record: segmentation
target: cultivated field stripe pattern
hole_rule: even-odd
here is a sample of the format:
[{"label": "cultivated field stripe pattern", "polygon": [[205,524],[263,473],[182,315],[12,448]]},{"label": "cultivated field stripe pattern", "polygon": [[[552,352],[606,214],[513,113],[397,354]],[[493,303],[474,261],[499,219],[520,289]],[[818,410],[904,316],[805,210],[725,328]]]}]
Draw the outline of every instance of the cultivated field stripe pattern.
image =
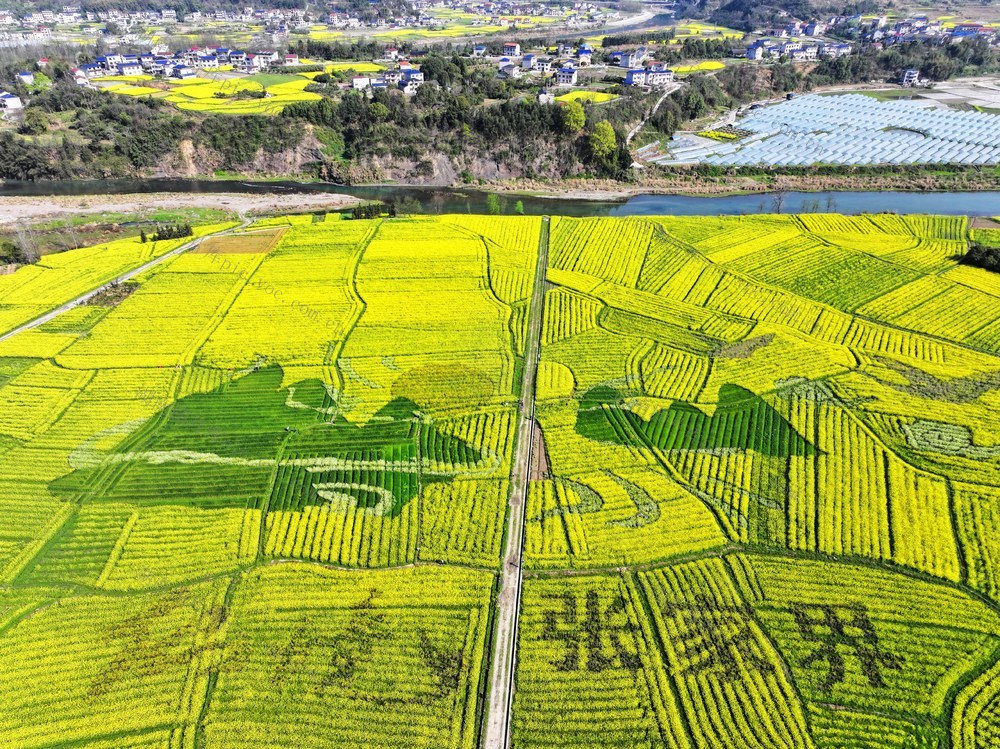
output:
[{"label": "cultivated field stripe pattern", "polygon": [[[0,744],[35,749],[69,745],[93,748],[337,747],[786,749],[988,749],[1000,738],[1000,306],[996,275],[958,262],[976,231],[963,218],[811,214],[802,216],[601,218],[446,216],[347,221],[334,214],[275,217],[247,227],[202,227],[203,245],[93,247],[50,257],[1,279],[0,324],[19,331],[0,340],[0,584]],[[135,290],[108,305],[66,302],[136,267]]]},{"label": "cultivated field stripe pattern", "polygon": [[800,216],[553,220],[536,412],[545,453],[529,489],[524,559],[525,576],[513,721],[514,747],[895,747],[992,746],[1000,732],[996,702],[999,612],[992,535],[1000,484],[1000,359],[991,334],[1000,315],[988,272],[958,265],[969,232],[964,218],[814,215]]}]

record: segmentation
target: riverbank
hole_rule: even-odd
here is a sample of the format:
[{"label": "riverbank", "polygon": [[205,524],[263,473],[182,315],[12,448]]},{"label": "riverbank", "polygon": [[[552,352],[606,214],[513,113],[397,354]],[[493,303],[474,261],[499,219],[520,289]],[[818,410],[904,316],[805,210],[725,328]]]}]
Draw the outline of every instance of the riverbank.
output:
[{"label": "riverbank", "polygon": [[[0,183],[0,229],[15,227],[18,216],[59,215],[54,219],[32,219],[56,229],[58,224],[128,224],[135,229],[137,222],[209,223],[250,213],[290,213],[341,209],[363,201],[393,201],[401,213],[452,214],[524,213],[530,215],[590,216],[613,215],[726,215],[768,213],[834,212],[851,214],[885,212],[995,217],[1000,214],[1000,186],[975,191],[914,189],[912,181],[896,190],[847,191],[809,191],[756,189],[732,195],[726,192],[682,195],[664,187],[577,180],[550,185],[542,183],[508,185],[505,191],[495,186],[455,188],[387,186],[348,186],[315,182],[221,182],[189,180],[108,180],[96,181]],[[167,203],[198,208],[156,209]],[[138,205],[140,214],[127,209]]]},{"label": "riverbank", "polygon": [[745,196],[770,193],[799,192],[817,193],[836,192],[874,192],[881,191],[910,192],[993,191],[1000,190],[1000,175],[995,171],[980,173],[928,172],[923,174],[803,175],[777,174],[757,176],[744,175],[715,177],[691,174],[672,174],[668,176],[645,176],[629,183],[600,179],[571,179],[554,182],[524,179],[501,181],[484,185],[481,189],[555,199],[605,201],[623,200],[645,194],[708,197]]},{"label": "riverbank", "polygon": [[254,194],[234,192],[206,193],[145,193],[45,196],[0,197],[0,225],[27,220],[31,221],[98,214],[103,215],[125,214],[141,219],[158,212],[185,209],[199,209],[218,210],[234,216],[291,212],[340,210],[363,202],[358,198],[343,194],[327,192],[295,193],[260,193]]}]

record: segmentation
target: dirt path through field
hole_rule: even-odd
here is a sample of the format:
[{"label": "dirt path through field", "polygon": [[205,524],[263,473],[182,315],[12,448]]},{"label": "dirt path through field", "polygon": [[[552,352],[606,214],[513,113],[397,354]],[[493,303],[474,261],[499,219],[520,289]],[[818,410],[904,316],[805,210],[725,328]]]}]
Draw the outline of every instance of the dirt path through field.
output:
[{"label": "dirt path through field", "polygon": [[510,503],[500,594],[497,601],[495,635],[486,728],[483,745],[487,749],[507,749],[510,745],[510,715],[513,699],[517,638],[521,596],[523,535],[526,498],[532,461],[533,434],[535,427],[535,384],[540,348],[549,234],[549,217],[543,217],[535,282],[529,312],[528,333],[521,393],[517,446],[512,469]]}]

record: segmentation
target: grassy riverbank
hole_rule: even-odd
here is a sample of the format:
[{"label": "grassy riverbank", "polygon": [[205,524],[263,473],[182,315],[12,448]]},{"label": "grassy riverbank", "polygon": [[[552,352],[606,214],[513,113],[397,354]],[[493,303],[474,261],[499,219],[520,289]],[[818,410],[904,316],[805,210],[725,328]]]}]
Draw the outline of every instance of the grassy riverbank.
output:
[{"label": "grassy riverbank", "polygon": [[555,182],[540,180],[508,180],[491,183],[483,189],[569,199],[604,200],[629,197],[639,194],[673,194],[699,196],[725,196],[780,192],[875,191],[911,191],[915,192],[1000,190],[1000,168],[979,169],[956,167],[894,171],[871,168],[839,171],[818,169],[796,173],[776,171],[734,170],[714,175],[697,169],[651,170],[628,182],[600,179],[568,179]]}]

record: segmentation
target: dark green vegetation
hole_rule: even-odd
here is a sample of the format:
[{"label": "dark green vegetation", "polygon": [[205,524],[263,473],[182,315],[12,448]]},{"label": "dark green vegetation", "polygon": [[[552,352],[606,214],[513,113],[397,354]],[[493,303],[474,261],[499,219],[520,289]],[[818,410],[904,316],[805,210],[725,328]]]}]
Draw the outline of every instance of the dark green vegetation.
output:
[{"label": "dark green vegetation", "polygon": [[806,21],[812,18],[836,15],[874,14],[881,9],[874,0],[859,0],[849,3],[833,3],[805,0],[694,0],[683,4],[683,16],[695,18],[705,18],[716,24],[746,31],[752,31],[756,29],[783,26],[791,17]]},{"label": "dark green vegetation", "polygon": [[[52,489],[68,499],[132,500],[146,505],[183,503],[206,507],[243,507],[265,497],[270,510],[298,510],[327,502],[344,502],[394,517],[429,483],[451,480],[461,467],[478,465],[484,456],[465,442],[437,430],[433,423],[423,418],[415,402],[396,397],[364,425],[352,425],[340,413],[332,393],[317,380],[306,381],[282,390],[283,369],[277,365],[265,367],[225,383],[209,393],[190,395],[173,403],[132,435],[116,454],[100,455],[85,446],[80,453],[80,469],[56,481]],[[157,400],[157,393],[136,393],[136,397]]]},{"label": "dark green vegetation", "polygon": [[815,454],[815,449],[780,413],[758,396],[741,386],[729,384],[720,388],[717,407],[712,416],[691,403],[676,400],[666,409],[659,410],[647,421],[626,407],[624,395],[609,386],[596,386],[582,395],[576,423],[576,432],[591,440],[641,446],[645,443],[662,450],[753,450],[762,455],[785,457],[793,455],[808,456]]},{"label": "dark green vegetation", "polygon": [[0,265],[15,264],[26,264],[35,260],[23,248],[11,240],[5,239],[0,239]]},{"label": "dark green vegetation", "polygon": [[[630,161],[624,157],[618,161],[594,156],[587,146],[588,137],[602,120],[616,128],[616,149],[629,123],[637,121],[650,105],[651,98],[629,90],[619,99],[601,106],[585,106],[583,122],[575,122],[574,108],[539,105],[530,93],[530,85],[521,81],[501,81],[492,66],[474,66],[462,57],[431,55],[420,61],[426,80],[432,83],[420,87],[415,96],[407,98],[390,91],[376,91],[371,100],[352,91],[339,98],[294,104],[284,109],[283,118],[306,121],[318,127],[317,137],[325,144],[323,162],[318,165],[319,176],[345,182],[372,177],[363,171],[373,158],[416,161],[416,176],[430,176],[434,171],[433,158],[444,154],[457,163],[473,163],[477,158],[526,176],[562,177],[590,173],[610,177],[623,176]],[[317,84],[310,89],[328,94],[326,84]],[[488,100],[500,100],[499,105],[485,106]],[[467,181],[474,175],[468,168]]]},{"label": "dark green vegetation", "polygon": [[897,76],[901,70],[909,68],[919,69],[922,75],[933,80],[945,80],[958,75],[980,75],[1000,70],[1000,53],[984,39],[975,39],[951,43],[944,46],[917,42],[894,45],[885,49],[878,49],[871,45],[865,45],[850,55],[821,61],[811,73],[808,80],[811,85],[864,82],[871,80],[880,80]]},{"label": "dark green vegetation", "polygon": [[150,237],[147,236],[144,230],[140,234],[142,242],[150,241],[157,242],[155,241],[183,238],[193,236],[193,230],[190,224],[169,224],[159,228],[157,232]]},{"label": "dark green vegetation", "polygon": [[300,125],[262,116],[230,117],[222,116],[194,117],[183,115],[166,103],[155,99],[118,96],[65,83],[58,83],[49,90],[33,98],[25,113],[39,112],[46,124],[45,132],[25,138],[0,132],[0,178],[18,180],[121,177],[140,173],[153,167],[159,167],[177,152],[182,141],[186,140],[206,151],[204,156],[226,169],[250,168],[260,154],[275,153],[298,145],[304,135]]},{"label": "dark green vegetation", "polygon": [[[728,40],[713,39],[687,38],[678,44],[657,51],[657,60],[669,63],[674,63],[694,59],[723,59],[731,56],[734,43]],[[601,43],[603,49],[610,50],[631,45],[638,45],[659,42],[669,42],[677,36],[672,28],[662,31],[637,31],[620,33],[603,37]]]},{"label": "dark green vegetation", "polygon": [[[587,106],[584,125],[569,124],[563,108],[536,104],[525,83],[498,80],[493,67],[471,68],[463,58],[430,55],[421,62],[430,85],[422,86],[414,98],[382,90],[371,100],[353,91],[345,95],[332,81],[338,74],[323,77],[309,89],[327,96],[321,101],[288,106],[282,117],[203,115],[177,110],[160,100],[112,95],[62,82],[31,100],[25,115],[35,124],[27,134],[0,133],[0,179],[25,180],[122,177],[181,168],[181,144],[189,143],[196,151],[195,169],[252,171],[275,154],[302,153],[290,160],[314,176],[340,181],[369,181],[381,177],[374,160],[414,162],[414,176],[427,176],[434,172],[433,158],[443,154],[454,162],[468,164],[466,180],[472,180],[477,159],[530,176],[558,177],[592,173],[602,176],[622,176],[628,159],[591,158],[586,137],[600,121],[609,121],[617,130],[616,141],[624,142],[623,133],[650,105],[634,92],[606,105]],[[302,124],[317,126],[309,138]],[[483,106],[489,100],[501,100],[500,106]]]},{"label": "dark green vegetation", "polygon": [[982,268],[996,272],[1000,272],[1000,230],[980,230],[976,232],[976,241],[970,241],[968,250],[962,260],[964,264]]}]

